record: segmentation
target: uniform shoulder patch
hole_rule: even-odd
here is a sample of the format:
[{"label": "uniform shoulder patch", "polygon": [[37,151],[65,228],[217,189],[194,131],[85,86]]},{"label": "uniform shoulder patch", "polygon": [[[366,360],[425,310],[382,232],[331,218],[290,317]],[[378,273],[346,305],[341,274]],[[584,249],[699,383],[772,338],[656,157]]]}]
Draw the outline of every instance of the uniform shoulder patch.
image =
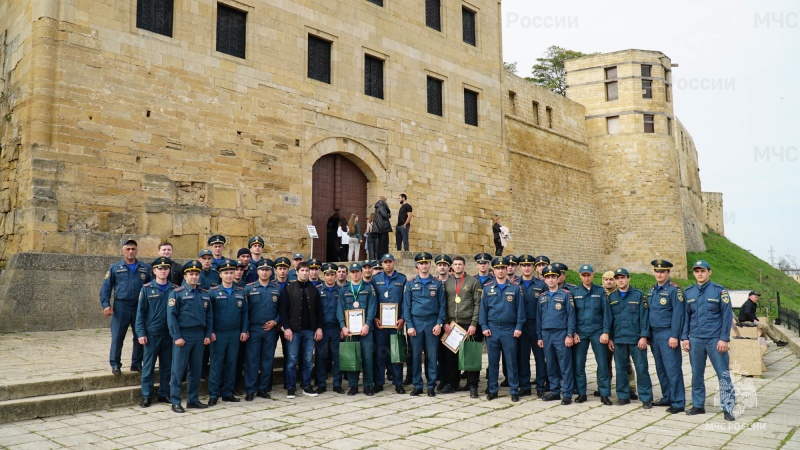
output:
[{"label": "uniform shoulder patch", "polygon": [[176,292],[180,292],[186,289],[185,288],[184,286],[180,286],[178,287],[173,291]]},{"label": "uniform shoulder patch", "polygon": [[680,289],[680,286],[676,283],[672,281],[670,281],[669,284],[670,286],[675,287]]},{"label": "uniform shoulder patch", "polygon": [[219,290],[220,287],[218,286],[214,286],[210,288],[209,291],[215,291]]},{"label": "uniform shoulder patch", "polygon": [[170,298],[168,301],[168,306],[175,306],[176,302],[176,299],[174,298]]},{"label": "uniform shoulder patch", "polygon": [[684,300],[684,298],[682,290],[679,289],[677,292],[677,297],[680,302],[683,302]]},{"label": "uniform shoulder patch", "polygon": [[252,283],[247,283],[246,286],[252,286],[256,284],[256,282],[250,282]]},{"label": "uniform shoulder patch", "polygon": [[730,298],[729,294],[726,290],[722,290],[721,293],[721,300],[726,304],[730,302]]},{"label": "uniform shoulder patch", "polygon": [[111,271],[109,271],[111,270],[107,271],[105,276],[104,279],[108,279],[110,277]]},{"label": "uniform shoulder patch", "polygon": [[208,290],[200,288],[200,291],[206,293],[208,293]]}]

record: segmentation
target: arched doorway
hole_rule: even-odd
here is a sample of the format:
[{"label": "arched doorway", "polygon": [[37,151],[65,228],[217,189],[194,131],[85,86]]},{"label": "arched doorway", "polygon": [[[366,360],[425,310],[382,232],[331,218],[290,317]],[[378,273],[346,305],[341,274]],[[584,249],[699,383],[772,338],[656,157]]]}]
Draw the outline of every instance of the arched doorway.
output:
[{"label": "arched doorway", "polygon": [[[334,214],[347,219],[352,212],[358,214],[362,232],[366,230],[367,177],[357,165],[341,154],[333,153],[321,157],[314,163],[312,171],[312,221],[318,232],[319,238],[315,243],[315,256],[323,261],[334,262],[339,261],[338,254],[339,238],[335,235],[338,225],[334,218]],[[362,244],[360,255],[361,260],[366,258]]]}]

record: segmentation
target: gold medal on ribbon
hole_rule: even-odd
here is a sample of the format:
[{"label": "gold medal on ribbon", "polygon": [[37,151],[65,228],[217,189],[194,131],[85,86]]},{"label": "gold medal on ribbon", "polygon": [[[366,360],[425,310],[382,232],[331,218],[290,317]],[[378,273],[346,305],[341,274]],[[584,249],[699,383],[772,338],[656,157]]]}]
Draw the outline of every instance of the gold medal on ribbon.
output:
[{"label": "gold medal on ribbon", "polygon": [[454,300],[456,304],[462,303],[461,302],[461,298],[460,296],[456,296]]},{"label": "gold medal on ribbon", "polygon": [[358,308],[359,306],[359,301],[358,303],[357,301],[353,303],[353,307]]},{"label": "gold medal on ribbon", "polygon": [[384,295],[386,299],[387,298],[388,300],[389,296],[389,292],[387,290]]}]

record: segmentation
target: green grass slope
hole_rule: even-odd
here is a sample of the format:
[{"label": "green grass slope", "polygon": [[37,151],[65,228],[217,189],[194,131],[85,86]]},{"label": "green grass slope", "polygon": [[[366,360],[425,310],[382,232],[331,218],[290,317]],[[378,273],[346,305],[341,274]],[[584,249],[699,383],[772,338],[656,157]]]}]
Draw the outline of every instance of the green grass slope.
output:
[{"label": "green grass slope", "polygon": [[[687,252],[687,267],[691,267],[699,258],[708,261],[712,268],[711,280],[722,285],[729,290],[756,290],[762,293],[762,300],[759,304],[760,309],[770,305],[770,315],[774,317],[777,313],[775,307],[776,293],[780,293],[782,306],[800,311],[800,284],[782,272],[724,237],[714,233],[703,235],[707,249],[705,252]],[[631,278],[631,285],[645,292],[656,282],[652,274],[644,274],[632,273]],[[688,279],[673,279],[673,281],[685,288],[695,282],[690,271]],[[572,270],[567,275],[567,283],[580,284],[580,276]],[[595,283],[601,284],[602,273],[595,273]]]}]

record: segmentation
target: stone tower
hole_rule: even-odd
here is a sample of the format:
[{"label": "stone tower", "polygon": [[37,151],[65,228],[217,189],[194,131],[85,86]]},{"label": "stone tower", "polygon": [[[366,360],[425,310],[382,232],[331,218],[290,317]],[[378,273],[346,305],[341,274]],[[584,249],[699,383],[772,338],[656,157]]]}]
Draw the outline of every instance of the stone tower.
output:
[{"label": "stone tower", "polygon": [[649,272],[651,259],[666,258],[675,264],[674,276],[686,277],[686,243],[681,196],[682,185],[678,154],[674,137],[676,126],[671,88],[671,60],[660,51],[626,50],[567,61],[567,97],[586,106],[586,132],[600,224],[602,229],[605,261],[609,267],[625,267],[634,272]]}]

